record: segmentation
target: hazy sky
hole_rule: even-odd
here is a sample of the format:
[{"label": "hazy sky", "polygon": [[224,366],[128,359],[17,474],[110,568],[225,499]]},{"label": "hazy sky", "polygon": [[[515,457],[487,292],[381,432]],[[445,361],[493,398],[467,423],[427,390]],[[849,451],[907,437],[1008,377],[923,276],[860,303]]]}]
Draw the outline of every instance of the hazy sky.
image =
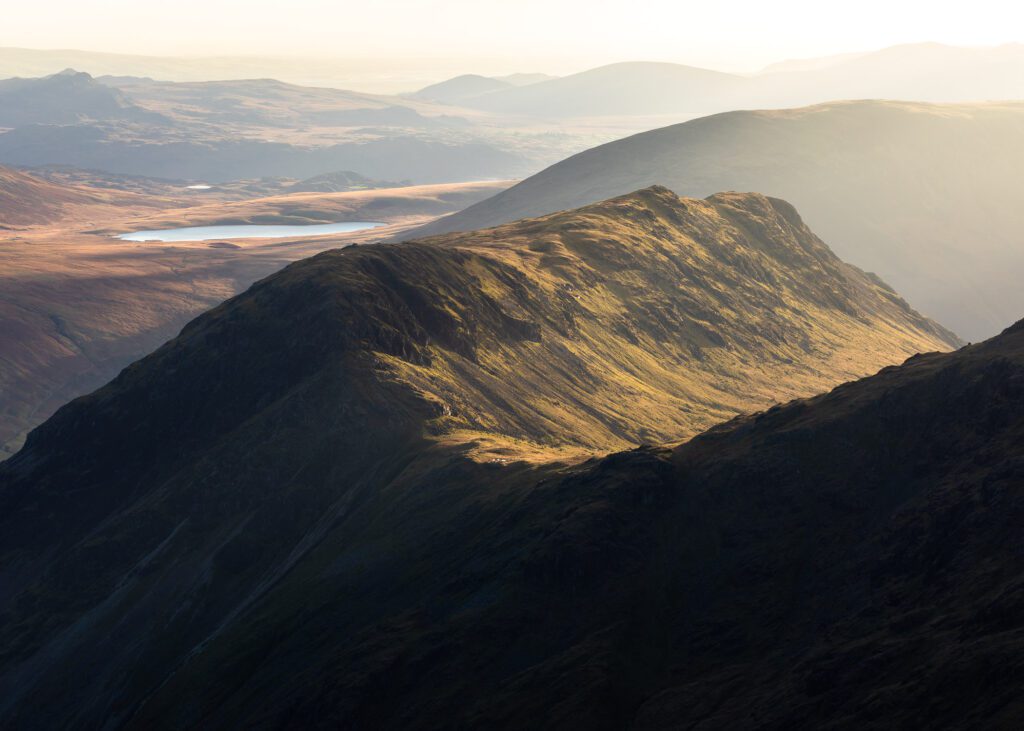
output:
[{"label": "hazy sky", "polygon": [[994,45],[1019,39],[1011,35],[1024,28],[1024,4],[1006,0],[973,0],[969,2],[878,0],[742,0],[689,2],[678,0],[232,0],[179,0],[157,3],[150,0],[33,0],[14,3],[3,11],[0,45],[36,48],[66,48],[142,54],[242,54],[353,57],[464,57],[470,67],[473,59],[509,59],[521,69],[565,73],[591,65],[628,59],[672,61],[735,71],[754,70],[770,62],[790,58],[875,49],[894,44],[929,40],[961,45]]}]

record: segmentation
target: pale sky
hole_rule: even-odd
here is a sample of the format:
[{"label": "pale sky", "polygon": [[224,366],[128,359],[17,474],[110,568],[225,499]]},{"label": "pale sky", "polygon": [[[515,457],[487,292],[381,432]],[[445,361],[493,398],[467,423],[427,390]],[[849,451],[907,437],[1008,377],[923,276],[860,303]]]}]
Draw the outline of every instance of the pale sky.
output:
[{"label": "pale sky", "polygon": [[1010,0],[974,0],[967,2],[876,0],[699,0],[384,0],[178,0],[157,3],[146,0],[31,0],[9,4],[0,25],[0,46],[74,49],[154,55],[237,55],[466,58],[468,71],[474,59],[510,59],[520,70],[565,73],[604,63],[626,60],[668,61],[733,71],[752,71],[777,60],[876,49],[901,43],[934,41],[957,45],[980,46],[1023,40],[1012,35],[1024,31],[1024,4]]}]

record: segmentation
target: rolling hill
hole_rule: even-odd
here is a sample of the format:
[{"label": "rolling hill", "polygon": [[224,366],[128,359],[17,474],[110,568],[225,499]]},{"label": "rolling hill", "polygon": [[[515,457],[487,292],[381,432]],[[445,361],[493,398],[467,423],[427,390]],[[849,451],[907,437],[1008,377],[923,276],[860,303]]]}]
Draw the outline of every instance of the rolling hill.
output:
[{"label": "rolling hill", "polygon": [[451,110],[428,101],[364,93],[340,89],[311,87],[285,83],[272,79],[245,79],[199,82],[172,82],[133,78],[110,78],[98,80],[144,108],[181,122],[194,122],[218,125],[236,125],[277,129],[340,126],[380,125],[402,127],[426,127],[443,122],[442,116],[451,114]]},{"label": "rolling hill", "polygon": [[845,99],[890,99],[933,102],[957,102],[1024,99],[1024,44],[1008,44],[996,47],[968,48],[929,43],[894,46],[870,53],[851,54],[829,59],[811,59],[775,65],[756,75],[738,75],[671,63],[628,62],[608,65],[522,88],[498,88],[458,99],[460,104],[510,114],[554,118],[663,115],[690,116],[748,108],[782,108]]},{"label": "rolling hill", "polygon": [[676,113],[694,114],[731,107],[752,82],[740,76],[675,64],[642,62],[627,62],[614,64],[527,86],[507,88],[459,99],[462,104],[494,112],[541,117],[584,117],[610,115],[652,115]]},{"label": "rolling hill", "polygon": [[970,339],[981,339],[1008,325],[1024,308],[1024,292],[1015,275],[1024,265],[1024,209],[1018,204],[1017,171],[1024,166],[1024,104],[935,105],[888,102],[844,102],[791,110],[735,112],[707,117],[626,138],[578,154],[465,211],[427,226],[422,233],[475,229],[584,204],[653,184],[662,184],[682,195],[704,196],[718,190],[759,190],[793,202],[810,224],[845,259],[886,279],[914,306]]},{"label": "rolling hill", "polygon": [[[306,178],[351,168],[371,178],[435,184],[521,177],[594,142],[593,132],[550,135],[547,130],[494,124],[487,114],[420,100],[326,88],[306,87],[263,79],[179,83],[132,77],[91,78],[88,74],[68,71],[48,78],[0,80],[0,164],[28,167],[53,166],[75,167],[114,174],[223,183],[265,177]],[[597,139],[608,140],[615,134],[602,134]]]},{"label": "rolling hill", "polygon": [[501,89],[514,88],[514,83],[476,74],[464,74],[423,88],[413,93],[410,97],[457,105],[461,102],[481,94]]},{"label": "rolling hill", "polygon": [[0,720],[14,726],[270,726],[361,729],[762,727],[903,725],[1012,727],[1019,723],[1021,581],[1019,546],[1024,327],[950,355],[931,353],[821,396],[733,420],[673,450],[649,447],[579,462],[590,449],[694,428],[719,387],[750,404],[760,390],[795,391],[919,348],[949,347],[950,337],[915,314],[878,281],[839,261],[805,228],[789,204],[750,193],[690,201],[655,188],[575,211],[464,236],[328,252],[293,265],[188,325],[180,336],[92,395],[74,401],[32,434],[23,451],[0,466],[0,633]]},{"label": "rolling hill", "polygon": [[759,76],[762,88],[762,101],[771,98],[774,104],[787,106],[812,103],[826,99],[852,99],[875,98],[938,102],[960,102],[1023,99],[1024,92],[1024,44],[1011,43],[990,47],[959,47],[936,43],[919,43],[893,46],[876,51],[805,63],[802,68],[789,66],[793,74],[771,69]]},{"label": "rolling hill", "polygon": [[67,204],[93,202],[97,201],[101,195],[83,188],[57,185],[16,170],[0,166],[0,229],[46,223],[59,215],[63,206]]}]

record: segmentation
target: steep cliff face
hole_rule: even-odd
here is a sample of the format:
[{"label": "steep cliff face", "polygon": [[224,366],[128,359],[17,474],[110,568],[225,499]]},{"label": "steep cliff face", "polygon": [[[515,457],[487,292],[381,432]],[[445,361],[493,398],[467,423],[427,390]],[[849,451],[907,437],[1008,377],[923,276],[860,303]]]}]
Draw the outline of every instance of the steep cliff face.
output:
[{"label": "steep cliff face", "polygon": [[[499,724],[544,719],[551,692],[590,677],[566,697],[565,712],[592,714],[596,725],[624,720],[662,681],[615,679],[620,627],[646,611],[645,556],[661,568],[659,510],[668,508],[677,469],[668,453],[648,450],[572,467],[592,453],[687,437],[725,417],[823,389],[922,351],[950,349],[956,337],[914,312],[884,284],[835,258],[784,202],[749,193],[688,200],[658,187],[581,209],[472,234],[332,251],[294,264],[191,323],[176,338],[98,391],[69,404],[30,435],[23,450],[0,467],[0,718],[17,726],[122,724],[179,726],[254,724],[443,727],[493,716]],[[589,640],[567,624],[579,599],[595,603],[580,614]],[[520,673],[561,667],[542,690]],[[587,710],[607,686],[615,693]],[[463,691],[482,703],[469,709]]]}]

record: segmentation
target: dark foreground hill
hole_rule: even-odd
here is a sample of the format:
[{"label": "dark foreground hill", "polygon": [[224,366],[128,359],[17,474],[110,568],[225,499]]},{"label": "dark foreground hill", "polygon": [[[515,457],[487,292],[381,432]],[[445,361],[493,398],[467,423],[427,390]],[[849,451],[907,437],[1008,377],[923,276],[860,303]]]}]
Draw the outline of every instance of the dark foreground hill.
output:
[{"label": "dark foreground hill", "polygon": [[[843,428],[851,406],[791,406],[672,453],[651,449],[580,463],[595,451],[683,437],[733,413],[820,389],[920,351],[952,347],[954,337],[915,313],[882,283],[837,260],[784,202],[749,193],[687,201],[657,187],[580,210],[473,234],[328,252],[291,266],[186,326],[181,335],[92,395],[73,401],[30,435],[22,451],[0,466],[0,721],[6,727],[238,727],[453,728],[567,726],[619,728],[629,723],[732,713],[738,687],[774,692],[773,673],[858,612],[918,568],[913,554],[872,575],[872,533],[924,494],[980,421],[993,448],[1019,412],[989,408],[977,417],[957,393],[990,396],[972,371],[946,377],[920,398],[912,388]],[[823,694],[862,668],[855,647],[808,667]],[[928,561],[954,523],[904,532]],[[924,632],[933,618],[917,585],[907,584],[903,608],[927,611],[908,631]],[[760,432],[782,414],[810,420],[800,429]],[[951,362],[928,355],[913,373]],[[936,607],[945,600],[941,584],[928,584]],[[946,407],[964,432],[947,432]],[[883,375],[895,392],[903,376]]]},{"label": "dark foreground hill", "polygon": [[791,201],[842,258],[881,276],[916,307],[970,339],[979,340],[1000,331],[1024,312],[1024,291],[1016,276],[1024,267],[1024,207],[1020,205],[1018,171],[1024,167],[1024,103],[977,105],[936,105],[870,101],[836,103],[794,110],[730,112],[644,133],[588,150],[538,173],[505,192],[427,227],[423,233],[469,230],[582,205],[653,184],[663,184],[681,195],[704,196],[719,190],[756,190]]}]

